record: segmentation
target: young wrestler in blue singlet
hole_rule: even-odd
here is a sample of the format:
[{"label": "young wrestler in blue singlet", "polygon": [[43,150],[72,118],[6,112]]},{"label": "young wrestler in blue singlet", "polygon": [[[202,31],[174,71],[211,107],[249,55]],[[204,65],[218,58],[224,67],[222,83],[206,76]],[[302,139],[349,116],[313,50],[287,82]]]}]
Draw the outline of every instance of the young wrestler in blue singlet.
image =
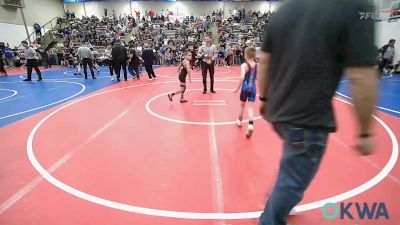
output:
[{"label": "young wrestler in blue singlet", "polygon": [[247,132],[246,136],[249,138],[252,135],[254,127],[253,121],[254,119],[254,103],[256,96],[256,90],[257,68],[258,64],[256,61],[256,49],[253,47],[249,47],[245,49],[245,58],[246,62],[241,65],[241,77],[237,87],[234,92],[236,93],[241,90],[240,98],[241,102],[241,106],[239,114],[237,121],[237,125],[240,127],[242,126],[242,122],[246,101],[248,101],[248,109],[249,123]]}]

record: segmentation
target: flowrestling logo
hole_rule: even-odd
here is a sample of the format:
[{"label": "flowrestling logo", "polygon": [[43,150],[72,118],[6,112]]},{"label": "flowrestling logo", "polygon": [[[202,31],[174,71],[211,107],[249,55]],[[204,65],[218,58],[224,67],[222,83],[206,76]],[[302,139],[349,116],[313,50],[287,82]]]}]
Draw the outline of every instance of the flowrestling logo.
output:
[{"label": "flowrestling logo", "polygon": [[326,219],[331,220],[338,218],[342,220],[347,219],[354,220],[352,219],[369,220],[377,220],[382,219],[389,220],[390,218],[385,203],[381,202],[373,202],[372,204],[365,202],[361,203],[357,202],[346,202],[348,203],[340,202],[339,206],[333,203],[326,203],[322,208],[322,214]]},{"label": "flowrestling logo", "polygon": [[395,11],[396,10],[389,9],[387,10],[376,11],[370,12],[359,12],[360,18],[360,20],[366,20],[370,19],[375,20],[382,20],[384,17],[384,15],[388,14],[392,15]]}]

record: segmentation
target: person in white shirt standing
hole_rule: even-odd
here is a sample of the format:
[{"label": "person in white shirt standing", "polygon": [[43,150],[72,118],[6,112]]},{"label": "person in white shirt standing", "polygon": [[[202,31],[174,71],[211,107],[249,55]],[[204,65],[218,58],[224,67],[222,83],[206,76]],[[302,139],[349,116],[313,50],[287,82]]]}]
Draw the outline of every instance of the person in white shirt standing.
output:
[{"label": "person in white shirt standing", "polygon": [[391,39],[388,44],[383,46],[379,51],[380,51],[380,61],[379,65],[380,77],[384,71],[384,69],[388,69],[388,66],[392,64],[393,62],[394,57],[395,53],[395,49],[394,46],[396,41],[393,39]]},{"label": "person in white shirt standing", "polygon": [[111,46],[112,48],[111,44],[107,44],[107,48],[105,50],[105,55],[107,63],[107,64],[109,68],[111,79],[113,82],[114,78],[114,73],[113,62],[114,64],[113,59],[111,53]]},{"label": "person in white shirt standing", "polygon": [[202,67],[203,87],[204,87],[203,94],[207,94],[207,71],[209,71],[210,75],[210,89],[211,93],[216,93],[214,89],[214,63],[218,56],[218,52],[216,47],[215,45],[211,45],[211,40],[210,36],[206,35],[204,38],[205,45],[201,46],[199,49],[198,53],[198,57],[203,59],[202,62]]},{"label": "person in white shirt standing", "polygon": [[92,53],[89,47],[89,43],[86,43],[86,44],[78,48],[78,50],[77,54],[82,64],[83,64],[84,70],[85,79],[87,79],[87,67],[88,65],[93,79],[97,79],[96,78],[94,75],[92,59]]},{"label": "person in white shirt standing", "polygon": [[22,41],[23,49],[24,54],[27,60],[27,62],[26,64],[28,77],[22,81],[31,81],[32,71],[33,67],[34,68],[38,76],[38,81],[42,81],[41,71],[39,70],[38,65],[38,55],[36,51],[31,47],[30,47],[26,41]]}]

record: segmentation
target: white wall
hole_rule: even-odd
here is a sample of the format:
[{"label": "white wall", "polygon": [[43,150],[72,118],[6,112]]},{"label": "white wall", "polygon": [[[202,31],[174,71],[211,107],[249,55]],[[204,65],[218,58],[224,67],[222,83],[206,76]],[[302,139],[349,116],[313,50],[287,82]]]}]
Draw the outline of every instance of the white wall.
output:
[{"label": "white wall", "polygon": [[[32,26],[36,22],[43,26],[43,25],[51,20],[56,17],[64,15],[63,4],[63,0],[25,0],[25,7],[23,10],[28,28],[30,34],[33,30]],[[6,7],[0,6],[0,42],[9,43],[11,47],[19,45],[21,41],[27,38],[21,14],[19,9],[10,7]]]},{"label": "white wall", "polygon": [[[269,11],[269,2],[263,1],[245,2],[222,2],[218,1],[212,2],[198,2],[194,1],[174,2],[139,1],[132,1],[132,11],[140,11],[142,16],[146,10],[150,11],[151,9],[157,13],[160,13],[168,9],[176,14],[200,16],[211,13],[212,11],[225,8],[225,12],[228,13],[229,9],[234,9],[235,7],[242,8],[246,8],[246,10],[260,10],[263,12]],[[124,1],[120,2],[85,2],[86,12],[88,16],[94,15],[100,17],[104,15],[104,8],[108,8],[108,14],[111,15],[113,9],[115,10],[117,15],[130,13],[130,5],[129,1]],[[81,17],[84,13],[83,3],[66,3],[66,8],[71,12],[75,12],[77,17]],[[279,6],[280,2],[273,2],[271,9],[274,10]]]},{"label": "white wall", "polygon": [[[32,26],[36,22],[43,25],[52,19],[56,17],[64,15],[63,4],[63,0],[25,0],[25,8],[23,8],[24,13],[26,20],[28,26]],[[23,25],[22,17],[19,9],[11,7],[0,6],[0,23],[18,24]]]},{"label": "white wall", "polygon": [[387,44],[390,39],[394,39],[396,40],[395,51],[395,62],[400,61],[400,21],[392,22],[382,21],[376,23],[376,43],[378,47],[379,48],[386,44]]},{"label": "white wall", "polygon": [[[260,10],[261,12],[265,12],[269,11],[269,8],[270,2],[264,1],[254,1],[252,2],[229,2],[225,4],[225,11],[226,13],[230,11],[228,10],[233,10],[235,7],[240,8],[245,8],[246,11],[252,10],[250,11],[256,11]],[[271,5],[271,11],[274,11],[280,6],[281,2],[272,2]]]},{"label": "white wall", "polygon": [[[19,46],[21,42],[22,41],[26,39],[27,37],[25,29],[23,25],[19,25],[4,23],[0,23],[0,31],[1,29],[0,36],[0,42],[9,43],[10,47],[12,48],[15,46]],[[28,30],[30,34],[31,33],[35,30],[32,26],[28,26]],[[33,41],[33,38],[31,38],[31,41]]]},{"label": "white wall", "polygon": [[67,3],[66,5],[66,9],[72,13],[73,12],[74,12],[76,16],[80,18],[85,15],[83,5],[82,3]]},{"label": "white wall", "polygon": [[400,1],[398,0],[378,0],[379,4],[380,2],[381,9],[386,9],[391,8],[392,3],[395,2]]}]

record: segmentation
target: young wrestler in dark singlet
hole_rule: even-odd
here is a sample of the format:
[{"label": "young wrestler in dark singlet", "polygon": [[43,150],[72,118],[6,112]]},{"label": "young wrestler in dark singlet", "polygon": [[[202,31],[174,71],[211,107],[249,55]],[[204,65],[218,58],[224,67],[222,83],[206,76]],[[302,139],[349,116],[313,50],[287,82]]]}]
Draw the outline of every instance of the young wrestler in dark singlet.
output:
[{"label": "young wrestler in dark singlet", "polygon": [[180,85],[181,89],[180,90],[173,93],[169,94],[168,95],[169,100],[172,101],[174,95],[181,93],[181,97],[180,102],[183,103],[188,101],[185,99],[184,98],[184,93],[186,89],[186,77],[188,74],[190,83],[191,81],[191,77],[190,75],[192,71],[190,67],[190,61],[192,58],[192,53],[188,51],[184,53],[184,59],[179,67],[179,71],[180,71],[179,75]]}]

